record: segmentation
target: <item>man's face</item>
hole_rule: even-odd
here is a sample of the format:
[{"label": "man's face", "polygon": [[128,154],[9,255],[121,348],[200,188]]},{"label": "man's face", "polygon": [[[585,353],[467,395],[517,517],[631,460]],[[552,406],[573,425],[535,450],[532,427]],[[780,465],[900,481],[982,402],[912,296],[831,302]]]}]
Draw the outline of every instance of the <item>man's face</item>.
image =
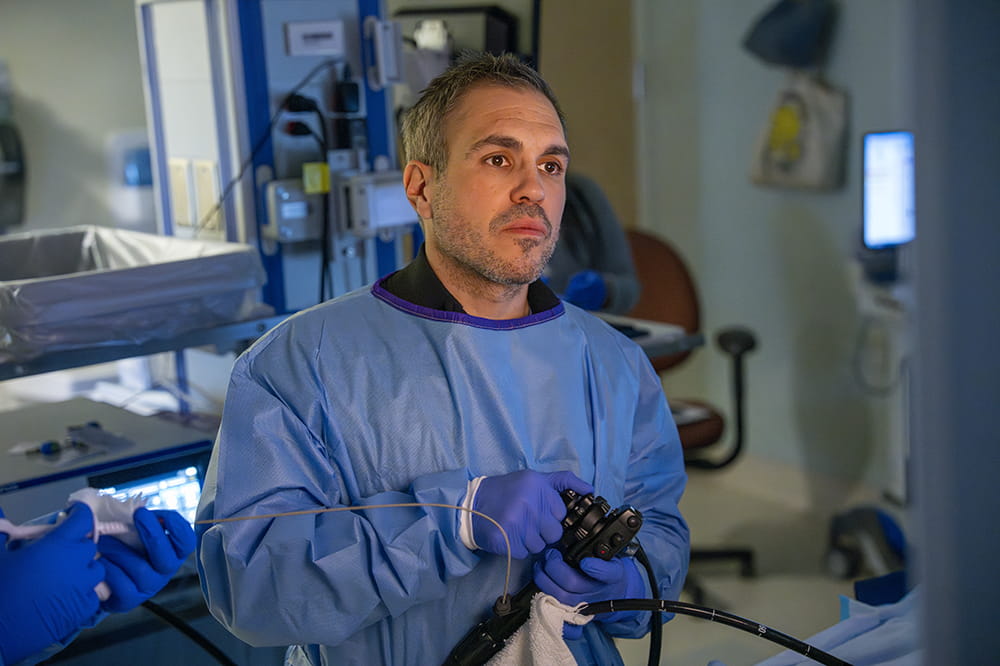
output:
[{"label": "man's face", "polygon": [[557,240],[565,198],[565,174],[569,156],[564,134],[556,111],[544,95],[533,90],[484,85],[471,88],[445,122],[445,134],[449,153],[446,172],[435,174],[427,189],[431,215],[425,224],[428,248],[466,279],[478,277],[499,285],[524,285],[536,280],[552,255]]}]

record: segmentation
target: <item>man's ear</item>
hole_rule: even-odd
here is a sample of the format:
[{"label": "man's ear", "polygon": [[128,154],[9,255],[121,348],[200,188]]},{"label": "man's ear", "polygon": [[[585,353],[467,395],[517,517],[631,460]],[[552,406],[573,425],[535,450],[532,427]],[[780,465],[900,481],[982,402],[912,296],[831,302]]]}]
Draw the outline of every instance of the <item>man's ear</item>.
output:
[{"label": "man's ear", "polygon": [[434,171],[431,166],[421,162],[410,160],[403,169],[403,182],[406,195],[411,204],[421,219],[431,219],[432,213],[429,189]]}]

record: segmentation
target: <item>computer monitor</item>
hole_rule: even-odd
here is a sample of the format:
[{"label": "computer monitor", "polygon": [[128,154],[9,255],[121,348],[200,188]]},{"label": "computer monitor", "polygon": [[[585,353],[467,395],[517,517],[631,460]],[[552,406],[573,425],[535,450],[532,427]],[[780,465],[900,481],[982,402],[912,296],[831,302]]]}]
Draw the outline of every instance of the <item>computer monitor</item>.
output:
[{"label": "computer monitor", "polygon": [[859,258],[866,277],[874,283],[891,283],[899,280],[899,266],[898,249],[914,239],[916,230],[915,217],[914,137],[912,132],[904,130],[865,132],[862,144],[862,245]]},{"label": "computer monitor", "polygon": [[866,133],[863,138],[863,225],[863,244],[869,251],[902,245],[914,239],[915,231],[914,138],[911,131],[896,130]]},{"label": "computer monitor", "polygon": [[209,456],[206,452],[154,462],[133,468],[90,477],[87,483],[101,492],[122,499],[141,494],[146,501],[146,507],[151,510],[171,509],[176,511],[186,518],[193,526]]}]

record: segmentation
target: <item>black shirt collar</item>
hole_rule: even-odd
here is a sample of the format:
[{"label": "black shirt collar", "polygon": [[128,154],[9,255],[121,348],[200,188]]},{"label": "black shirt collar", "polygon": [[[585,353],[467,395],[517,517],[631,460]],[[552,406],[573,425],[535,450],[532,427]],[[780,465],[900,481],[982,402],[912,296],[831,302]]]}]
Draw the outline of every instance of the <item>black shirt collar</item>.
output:
[{"label": "black shirt collar", "polygon": [[[388,276],[381,284],[384,289],[395,296],[416,305],[441,311],[465,313],[464,309],[460,303],[441,282],[431,267],[426,256],[425,248],[422,244],[417,256],[404,268]],[[531,313],[538,313],[551,309],[560,303],[559,299],[545,283],[538,279],[529,285],[527,297]]]}]

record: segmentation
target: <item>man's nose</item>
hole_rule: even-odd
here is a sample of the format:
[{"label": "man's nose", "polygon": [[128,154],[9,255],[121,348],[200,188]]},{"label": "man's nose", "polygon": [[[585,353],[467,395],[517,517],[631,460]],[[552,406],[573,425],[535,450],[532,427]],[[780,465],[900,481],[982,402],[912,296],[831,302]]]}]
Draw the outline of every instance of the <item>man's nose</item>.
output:
[{"label": "man's nose", "polygon": [[511,193],[512,202],[517,203],[539,203],[544,201],[546,195],[542,175],[538,168],[533,164],[525,166],[519,170],[516,184]]}]

